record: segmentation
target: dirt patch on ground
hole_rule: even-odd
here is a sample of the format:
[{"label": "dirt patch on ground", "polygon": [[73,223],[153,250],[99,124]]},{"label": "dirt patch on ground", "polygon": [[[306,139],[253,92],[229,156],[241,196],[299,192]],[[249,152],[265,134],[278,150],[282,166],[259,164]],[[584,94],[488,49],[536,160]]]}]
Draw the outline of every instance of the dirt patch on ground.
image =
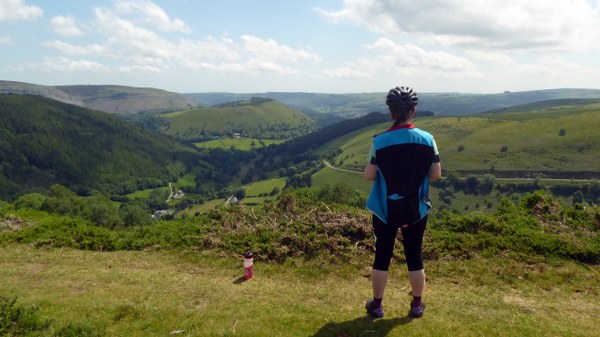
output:
[{"label": "dirt patch on ground", "polygon": [[503,302],[505,303],[514,305],[518,307],[520,311],[527,312],[532,312],[534,308],[533,307],[533,302],[526,299],[516,294],[509,294],[503,297]]},{"label": "dirt patch on ground", "polygon": [[30,226],[34,225],[34,222],[22,219],[18,217],[11,215],[0,218],[0,232],[10,232],[17,231]]}]

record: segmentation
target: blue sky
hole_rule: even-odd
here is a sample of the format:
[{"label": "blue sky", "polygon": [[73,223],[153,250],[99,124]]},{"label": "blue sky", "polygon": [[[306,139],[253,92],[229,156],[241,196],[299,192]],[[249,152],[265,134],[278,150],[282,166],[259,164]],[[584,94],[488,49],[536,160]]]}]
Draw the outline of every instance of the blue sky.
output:
[{"label": "blue sky", "polygon": [[512,0],[494,1],[472,0],[321,0],[286,1],[282,0],[163,0],[0,0],[0,79],[47,85],[110,84],[158,88],[182,93],[201,92],[243,92],[290,91],[336,93],[381,92],[397,85],[410,85],[420,92],[452,92],[489,93],[557,88],[600,88],[600,0]]}]

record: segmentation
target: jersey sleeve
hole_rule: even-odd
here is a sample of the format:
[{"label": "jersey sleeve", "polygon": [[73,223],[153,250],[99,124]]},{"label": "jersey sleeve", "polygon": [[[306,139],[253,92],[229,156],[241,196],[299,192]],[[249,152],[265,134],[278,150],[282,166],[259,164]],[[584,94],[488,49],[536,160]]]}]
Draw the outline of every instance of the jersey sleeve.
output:
[{"label": "jersey sleeve", "polygon": [[372,142],[368,156],[367,164],[377,165],[376,164],[376,154],[374,142],[373,144]]},{"label": "jersey sleeve", "polygon": [[432,138],[432,143],[434,151],[434,159],[433,163],[438,163],[440,162],[440,158],[438,149],[437,145],[435,141],[436,140]]}]

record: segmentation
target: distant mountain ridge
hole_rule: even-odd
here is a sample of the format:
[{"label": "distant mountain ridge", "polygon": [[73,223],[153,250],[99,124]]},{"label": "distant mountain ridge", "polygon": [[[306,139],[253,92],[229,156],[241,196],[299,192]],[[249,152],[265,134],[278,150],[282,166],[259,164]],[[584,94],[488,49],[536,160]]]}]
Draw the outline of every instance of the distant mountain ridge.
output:
[{"label": "distant mountain ridge", "polygon": [[593,99],[600,98],[600,89],[566,89],[551,89],[515,92],[505,91],[504,93],[492,94],[473,94],[451,93],[428,93],[420,94],[419,108],[433,111],[438,115],[469,115],[488,111],[537,102],[561,99]]},{"label": "distant mountain ridge", "polygon": [[[307,114],[319,122],[326,121],[321,125],[345,119],[363,116],[371,112],[387,112],[385,104],[385,92],[352,93],[336,94],[301,92],[228,93],[224,92],[189,93],[176,93],[154,88],[143,88],[113,85],[90,85],[44,86],[20,82],[0,80],[0,93],[32,94],[39,95],[63,102],[110,113],[123,114],[157,114],[211,106],[236,101],[242,101],[257,97],[274,99],[289,107]],[[562,88],[485,94],[459,93],[445,92],[437,93],[421,92],[416,88],[419,93],[419,110],[433,112],[436,116],[468,115],[541,101],[560,99],[593,99],[600,98],[600,89],[572,88]]]},{"label": "distant mountain ridge", "polygon": [[45,86],[21,82],[0,80],[0,94],[9,94],[34,95],[46,97],[61,102],[80,106],[84,106],[83,102],[75,97],[61,90],[51,86]]},{"label": "distant mountain ridge", "polygon": [[519,112],[536,111],[542,109],[557,109],[570,106],[577,105],[581,105],[596,104],[600,103],[600,98],[559,98],[561,99],[556,99],[539,101],[518,105],[485,111],[481,114],[509,113],[514,112]]},{"label": "distant mountain ridge", "polygon": [[154,88],[142,88],[112,85],[83,85],[61,86],[45,86],[21,82],[0,80],[0,93],[27,94],[42,96],[58,101],[109,113],[118,114],[137,114],[141,113],[156,114],[189,109],[197,107],[196,103],[183,95]]},{"label": "distant mountain ridge", "polygon": [[[420,92],[418,110],[433,112],[436,116],[453,115],[469,115],[512,106],[556,99],[591,99],[600,98],[600,89],[566,89],[551,89],[515,92],[508,91],[496,94],[442,93],[434,93]],[[203,93],[185,94],[201,105],[213,105],[229,101],[245,99],[252,97],[263,97],[275,99],[287,105],[312,114],[329,114],[346,118],[358,117],[375,111],[384,112],[388,110],[385,104],[385,92],[339,94],[267,92],[267,93],[238,94],[228,93]]]},{"label": "distant mountain ridge", "polygon": [[95,110],[118,114],[129,114],[144,113],[155,114],[196,108],[197,104],[188,98],[180,94],[153,88],[141,88],[111,85],[74,85],[72,86],[60,86],[54,87],[82,101],[85,107]]}]

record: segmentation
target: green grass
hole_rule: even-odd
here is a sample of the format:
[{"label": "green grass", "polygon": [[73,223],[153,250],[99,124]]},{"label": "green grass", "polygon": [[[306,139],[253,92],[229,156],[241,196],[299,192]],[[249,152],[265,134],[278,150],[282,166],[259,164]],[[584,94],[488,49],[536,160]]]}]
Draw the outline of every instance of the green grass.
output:
[{"label": "green grass", "polygon": [[359,190],[367,195],[371,190],[372,182],[368,181],[363,178],[362,172],[350,172],[332,169],[333,168],[324,167],[312,176],[313,187],[320,188],[326,185],[333,185],[337,183],[343,183],[354,188]]},{"label": "green grass", "polygon": [[274,188],[278,188],[281,192],[285,185],[286,178],[273,178],[265,180],[252,183],[244,186],[246,192],[246,196],[241,202],[242,204],[247,205],[261,205],[270,200],[277,198],[277,194],[275,195],[270,195]]},{"label": "green grass", "polygon": [[164,191],[168,192],[169,191],[169,187],[168,186],[164,187],[163,187],[148,189],[136,191],[127,195],[126,196],[130,199],[140,198],[144,199],[149,197],[152,192],[153,191],[158,189]]},{"label": "green grass", "polygon": [[[409,298],[401,245],[397,244],[385,299],[386,319],[373,321],[365,317],[363,302],[371,296],[369,274],[374,242],[368,213],[364,209],[344,206],[343,202],[327,203],[326,199],[353,194],[350,190],[335,186],[323,192],[307,189],[286,191],[276,200],[257,208],[239,206],[213,211],[204,216],[191,219],[156,222],[145,226],[111,230],[91,225],[82,219],[51,215],[40,211],[0,209],[0,298],[17,298],[19,303],[7,312],[17,315],[19,308],[36,308],[37,320],[27,320],[32,328],[38,322],[52,322],[47,331],[87,331],[85,335],[132,336],[163,336],[182,329],[187,336],[362,336],[371,334],[385,336],[596,336],[600,332],[595,319],[600,312],[598,285],[600,273],[597,219],[600,210],[596,207],[568,207],[541,190],[527,195],[516,202],[503,200],[494,214],[471,213],[464,215],[435,211],[430,218],[423,248],[428,281],[425,297],[428,309],[424,318],[414,321],[406,317]],[[241,283],[242,265],[240,253],[249,246],[255,253],[255,279]]]},{"label": "green grass", "polygon": [[180,178],[175,184],[175,187],[179,188],[186,187],[192,187],[192,188],[196,186],[195,178],[195,174],[189,173]]},{"label": "green grass", "polygon": [[414,321],[407,317],[409,290],[404,264],[393,263],[385,299],[386,318],[373,321],[365,316],[363,304],[370,295],[369,265],[370,256],[357,255],[353,264],[345,266],[295,260],[280,265],[255,260],[255,278],[241,283],[242,258],[217,257],[211,253],[164,251],[128,252],[94,252],[65,249],[40,248],[10,244],[0,249],[0,294],[16,296],[21,305],[38,307],[40,318],[51,319],[52,327],[57,328],[71,323],[90,327],[109,336],[165,336],[183,330],[182,336],[275,336],[279,337],[376,336],[597,336],[600,332],[596,319],[600,316],[600,297],[596,287],[600,271],[598,266],[586,266],[568,262],[528,264],[501,258],[458,261],[439,261],[426,263],[428,284],[424,297],[427,307],[425,317]]},{"label": "green grass", "polygon": [[218,198],[220,199],[216,199],[205,201],[202,205],[198,205],[188,208],[180,213],[179,216],[181,216],[185,214],[187,216],[193,216],[197,213],[203,214],[217,207],[224,205],[225,201],[223,198]]},{"label": "green grass", "polygon": [[[278,195],[268,196],[275,187],[278,187],[281,191],[285,185],[285,178],[274,178],[252,183],[243,186],[246,192],[246,197],[241,202],[242,204],[249,205],[261,205],[265,203],[265,201],[275,199]],[[191,207],[181,212],[178,216],[192,216],[198,213],[203,214],[217,207],[224,205],[225,201],[222,197],[218,199],[209,200],[204,203],[203,204]],[[268,195],[259,196],[262,194],[266,194]]]},{"label": "green grass", "polygon": [[229,138],[224,138],[202,142],[194,143],[195,146],[199,148],[205,148],[209,149],[218,148],[228,149],[232,147],[238,150],[246,151],[259,148],[265,146],[273,144],[279,144],[283,142],[283,140],[271,140],[267,139],[261,140],[262,139],[244,138],[237,139]]},{"label": "green grass", "polygon": [[245,185],[246,195],[249,196],[254,196],[262,194],[268,194],[275,188],[283,189],[285,184],[286,178],[273,178]]}]

